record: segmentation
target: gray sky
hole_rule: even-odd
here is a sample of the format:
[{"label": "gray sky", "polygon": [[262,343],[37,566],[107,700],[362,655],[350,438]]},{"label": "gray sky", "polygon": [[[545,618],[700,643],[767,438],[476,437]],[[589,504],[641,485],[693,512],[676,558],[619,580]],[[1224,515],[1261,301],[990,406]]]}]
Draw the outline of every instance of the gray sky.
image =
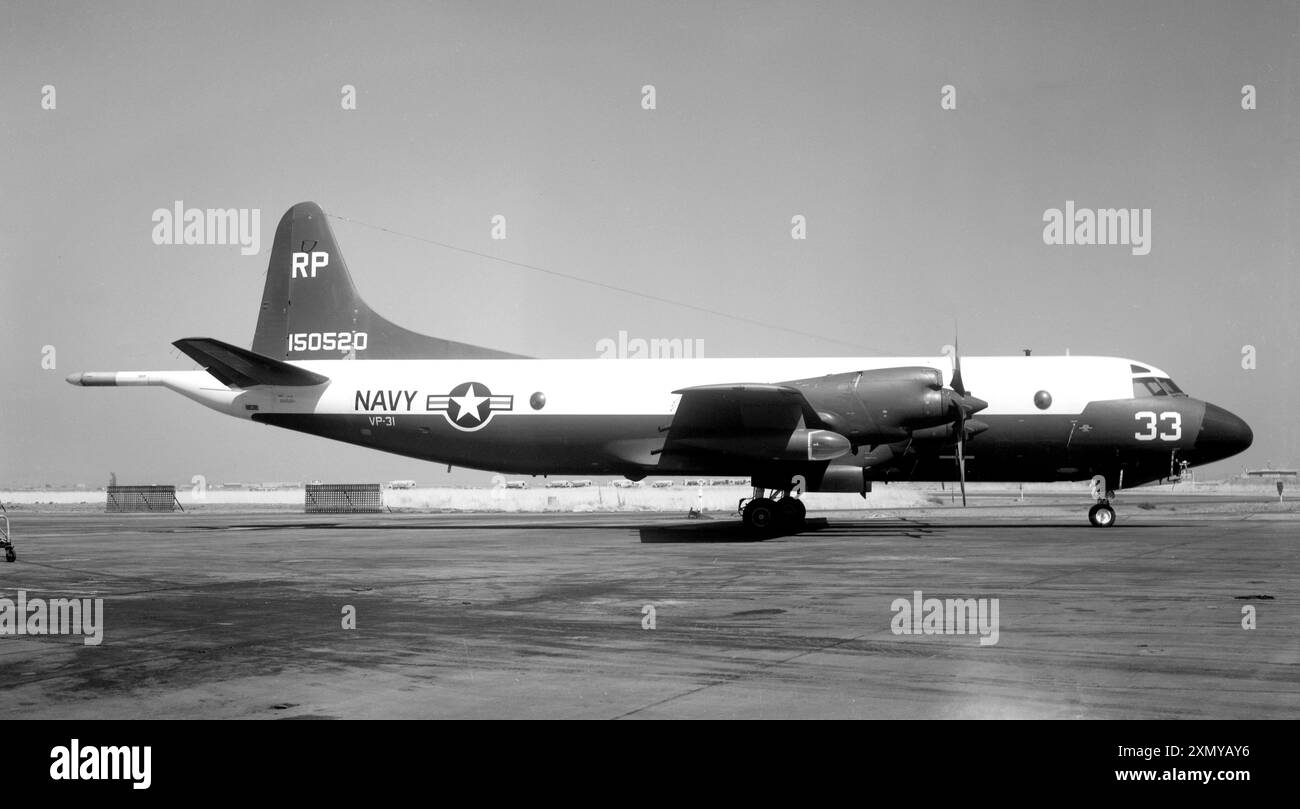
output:
[{"label": "gray sky", "polygon": [[[5,3],[0,18],[0,485],[124,482],[312,479],[486,481],[486,472],[445,476],[444,468],[227,418],[161,389],[77,390],[62,381],[71,371],[194,368],[169,342],[190,335],[250,344],[275,222],[288,205],[310,198],[331,214],[823,336],[818,340],[603,290],[338,220],[332,223],[361,293],[378,312],[413,330],[541,357],[595,357],[595,342],[626,329],[632,336],[703,338],[707,356],[937,354],[958,321],[965,354],[1088,353],[1136,357],[1166,369],[1187,392],[1231,409],[1253,425],[1256,446],[1213,471],[1299,463],[1296,315],[1300,164],[1300,7],[1293,3],[480,3]],[[243,257],[236,246],[154,246],[151,213],[180,199],[188,206],[261,208],[263,254]],[[1152,208],[1152,252],[1138,257],[1122,246],[1045,246],[1042,213],[1070,199],[1082,207]],[[1241,110],[1241,85],[1257,86],[1258,110]],[[508,217],[508,240],[489,238],[494,213]],[[793,214],[808,217],[807,241],[789,238]],[[957,110],[940,110],[942,85],[956,86]],[[340,109],[342,85],[357,87],[357,110]],[[656,86],[657,110],[640,108],[643,84]],[[43,85],[56,86],[57,110],[41,110]],[[1240,368],[1245,344],[1257,347],[1258,369]],[[41,369],[42,346],[56,347],[57,369]]]}]

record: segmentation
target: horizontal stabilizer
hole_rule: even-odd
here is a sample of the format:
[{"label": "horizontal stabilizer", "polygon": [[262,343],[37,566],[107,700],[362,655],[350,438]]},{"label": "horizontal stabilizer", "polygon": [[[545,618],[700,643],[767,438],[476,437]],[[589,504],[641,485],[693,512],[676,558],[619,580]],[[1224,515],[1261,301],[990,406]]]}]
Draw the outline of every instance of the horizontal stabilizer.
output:
[{"label": "horizontal stabilizer", "polygon": [[261,385],[288,386],[313,386],[323,384],[329,381],[328,377],[210,338],[187,338],[176,341],[172,344],[203,367],[210,374],[224,384],[232,388],[245,388]]}]

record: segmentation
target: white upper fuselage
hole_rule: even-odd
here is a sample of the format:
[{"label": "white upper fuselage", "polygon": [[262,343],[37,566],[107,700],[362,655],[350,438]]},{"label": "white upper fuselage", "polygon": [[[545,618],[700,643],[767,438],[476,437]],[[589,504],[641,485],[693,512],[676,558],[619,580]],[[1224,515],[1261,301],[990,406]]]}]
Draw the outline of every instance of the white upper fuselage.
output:
[{"label": "white upper fuselage", "polygon": [[[318,388],[252,388],[245,391],[232,391],[203,372],[121,373],[119,384],[163,384],[216,409],[249,419],[255,413],[303,413],[332,414],[425,412],[428,396],[445,396],[456,386],[469,381],[485,386],[492,394],[514,396],[513,407],[498,418],[522,418],[537,413],[549,415],[669,415],[679,399],[672,391],[694,386],[733,383],[773,383],[854,371],[919,365],[938,369],[951,386],[953,366],[948,356],[933,357],[676,359],[533,359],[309,361],[291,363],[328,377],[330,382]],[[965,389],[989,403],[983,415],[1078,414],[1088,402],[1132,398],[1133,376],[1167,376],[1161,370],[1140,362],[1149,372],[1135,375],[1129,359],[1082,356],[963,357],[962,372]],[[1044,390],[1052,397],[1048,409],[1036,407],[1034,396]],[[528,405],[530,396],[541,392],[546,403],[539,411]],[[375,391],[402,392],[396,399],[386,395],[381,406],[376,406]],[[359,407],[357,393],[365,394]]]}]

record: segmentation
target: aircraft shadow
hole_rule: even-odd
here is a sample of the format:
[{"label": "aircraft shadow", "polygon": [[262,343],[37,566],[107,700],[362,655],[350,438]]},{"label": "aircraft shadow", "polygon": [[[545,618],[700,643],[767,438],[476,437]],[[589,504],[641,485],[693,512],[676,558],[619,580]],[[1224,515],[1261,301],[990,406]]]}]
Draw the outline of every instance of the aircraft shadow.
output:
[{"label": "aircraft shadow", "polygon": [[704,522],[698,524],[644,527],[639,529],[640,541],[644,543],[728,543],[757,542],[824,530],[830,526],[825,518],[807,519],[799,530],[783,530],[759,534],[745,528],[738,519],[722,523]]}]

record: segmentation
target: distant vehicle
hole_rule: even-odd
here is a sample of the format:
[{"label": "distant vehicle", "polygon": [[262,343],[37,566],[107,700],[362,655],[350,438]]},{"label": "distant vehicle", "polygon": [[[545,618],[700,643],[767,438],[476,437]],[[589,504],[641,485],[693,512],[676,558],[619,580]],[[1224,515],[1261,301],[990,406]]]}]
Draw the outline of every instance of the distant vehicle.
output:
[{"label": "distant vehicle", "polygon": [[674,480],[656,480],[651,483],[651,488],[665,488],[674,486]]},{"label": "distant vehicle", "polygon": [[612,486],[616,488],[631,488],[637,486],[639,483],[626,479],[617,479],[612,482]]},{"label": "distant vehicle", "polygon": [[580,479],[572,482],[572,486],[576,488],[589,487],[593,485],[593,481],[589,479]]},{"label": "distant vehicle", "polygon": [[412,480],[394,480],[389,483],[389,487],[392,489],[412,489],[416,487],[416,481]]},{"label": "distant vehicle", "polygon": [[573,488],[573,483],[567,480],[549,480],[546,484],[546,488]]},{"label": "distant vehicle", "polygon": [[526,489],[528,485],[526,481],[507,481],[505,485],[505,489]]}]

